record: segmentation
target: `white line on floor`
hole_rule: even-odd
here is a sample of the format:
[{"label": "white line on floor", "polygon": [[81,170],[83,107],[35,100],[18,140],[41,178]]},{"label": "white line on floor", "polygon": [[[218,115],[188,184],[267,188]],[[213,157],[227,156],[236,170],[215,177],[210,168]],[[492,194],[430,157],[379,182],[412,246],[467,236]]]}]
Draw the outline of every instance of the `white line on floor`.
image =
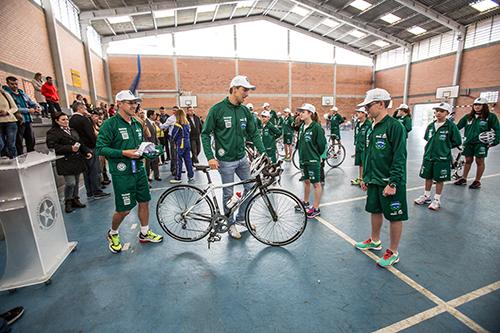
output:
[{"label": "white line on floor", "polygon": [[[361,196],[345,199],[329,202],[324,203],[320,204],[320,207],[322,207],[340,204],[350,202],[362,200],[366,200],[366,195],[362,195],[364,196]],[[418,187],[407,188],[407,192],[424,189],[424,186],[416,186]],[[494,173],[496,174],[487,175],[482,177],[482,179],[486,179],[494,177],[500,176],[500,173]],[[449,182],[445,182],[445,184],[451,184],[455,181],[447,181]],[[469,177],[468,180],[473,180],[476,178],[474,177]]]},{"label": "white line on floor", "polygon": [[[398,270],[394,267],[388,267],[387,270],[394,274],[398,278],[439,306],[443,307],[444,309],[470,328],[476,332],[487,332],[486,330],[465,315],[460,312],[431,292],[403,273]],[[320,217],[315,217],[318,221],[334,232],[350,244],[354,246],[355,240],[326,220]],[[360,251],[375,261],[380,259],[377,255],[370,251]]]},{"label": "white line on floor", "polygon": [[137,228],[138,224],[137,223],[133,223],[131,226],[131,230],[135,230]]}]

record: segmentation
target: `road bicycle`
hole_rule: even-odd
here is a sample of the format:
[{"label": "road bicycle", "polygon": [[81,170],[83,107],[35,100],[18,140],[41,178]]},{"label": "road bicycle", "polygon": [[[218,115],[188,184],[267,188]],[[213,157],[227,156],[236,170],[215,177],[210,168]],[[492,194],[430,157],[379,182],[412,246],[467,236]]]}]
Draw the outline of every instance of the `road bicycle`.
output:
[{"label": "road bicycle", "polygon": [[[245,225],[251,235],[264,244],[274,246],[282,246],[290,244],[299,238],[303,233],[307,224],[306,208],[298,197],[292,193],[283,189],[270,187],[275,184],[282,172],[281,161],[275,164],[271,164],[268,157],[262,155],[252,158],[251,167],[251,179],[219,185],[213,184],[210,175],[210,167],[206,165],[194,165],[195,169],[204,172],[209,183],[206,189],[187,184],[177,185],[166,190],[159,198],[156,209],[157,218],[162,229],[171,237],[179,241],[190,242],[198,241],[208,236],[208,248],[212,242],[221,241],[221,234],[229,230],[229,219],[244,202],[249,201],[245,213]],[[223,188],[253,183],[254,185],[250,191],[243,193],[243,197],[232,207],[223,213],[216,198],[215,190]]]}]

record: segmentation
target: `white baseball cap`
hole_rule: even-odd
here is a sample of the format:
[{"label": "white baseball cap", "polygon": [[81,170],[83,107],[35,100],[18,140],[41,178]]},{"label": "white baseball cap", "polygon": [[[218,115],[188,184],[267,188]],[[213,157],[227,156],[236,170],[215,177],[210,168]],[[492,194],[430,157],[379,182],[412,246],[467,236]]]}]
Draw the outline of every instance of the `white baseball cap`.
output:
[{"label": "white baseball cap", "polygon": [[253,104],[252,103],[248,103],[246,106],[247,108],[252,109],[253,109]]},{"label": "white baseball cap", "polygon": [[333,106],[330,110],[334,111],[338,111],[338,108],[335,106]]},{"label": "white baseball cap", "polygon": [[288,108],[286,108],[282,111],[285,113],[289,113],[292,111]]},{"label": "white baseball cap", "polygon": [[281,116],[281,114],[283,113],[279,112],[278,111],[277,116]]},{"label": "white baseball cap", "polygon": [[375,88],[368,91],[367,90],[366,96],[363,102],[357,105],[358,107],[365,106],[375,101],[387,101],[391,100],[390,94],[384,89],[379,88]]},{"label": "white baseball cap", "polygon": [[365,107],[363,106],[364,107],[359,107],[356,109],[354,110],[357,112],[361,112],[367,114],[368,114],[368,113]]},{"label": "white baseball cap", "polygon": [[313,105],[308,103],[304,103],[301,107],[297,108],[297,110],[305,110],[309,111],[313,113],[316,113],[316,109]]},{"label": "white baseball cap", "polygon": [[486,98],[480,97],[478,98],[476,98],[473,103],[474,104],[488,104],[488,102]]},{"label": "white baseball cap", "polygon": [[242,75],[236,75],[232,80],[230,84],[230,88],[234,87],[238,87],[240,86],[249,89],[254,90],[257,88],[253,85],[251,85],[247,77]]},{"label": "white baseball cap", "polygon": [[399,109],[403,109],[408,110],[409,109],[408,105],[403,103],[404,104],[399,104],[401,105],[397,108]]},{"label": "white baseball cap", "polygon": [[141,101],[141,99],[133,94],[130,90],[122,90],[116,94],[115,100],[118,101]]},{"label": "white baseball cap", "polygon": [[266,102],[265,102],[262,107],[265,108],[266,107],[270,107],[270,104]]},{"label": "white baseball cap", "polygon": [[261,114],[262,117],[270,117],[270,112],[265,110],[266,111],[262,111]]},{"label": "white baseball cap", "polygon": [[436,109],[441,109],[447,111],[449,113],[453,112],[452,111],[452,108],[450,104],[442,102],[437,106],[432,108],[435,110]]}]

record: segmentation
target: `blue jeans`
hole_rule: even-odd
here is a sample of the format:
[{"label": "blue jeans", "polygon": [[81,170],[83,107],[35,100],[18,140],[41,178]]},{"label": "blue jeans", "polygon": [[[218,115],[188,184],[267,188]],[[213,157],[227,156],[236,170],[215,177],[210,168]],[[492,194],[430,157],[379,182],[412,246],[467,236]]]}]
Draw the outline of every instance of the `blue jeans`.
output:
[{"label": "blue jeans", "polygon": [[[248,180],[251,176],[250,171],[250,167],[246,156],[240,160],[232,161],[219,161],[219,171],[223,184],[234,182],[234,177],[235,173],[241,180]],[[226,206],[226,204],[233,195],[234,187],[224,187],[223,190],[223,198],[224,212],[228,214],[229,210]],[[248,200],[245,200],[240,206],[237,214],[236,221],[244,221],[245,217],[246,208],[248,204]],[[249,191],[251,190],[254,184],[250,183],[244,185],[244,191],[243,196]],[[235,222],[232,215],[229,218],[229,224],[234,224]]]},{"label": "blue jeans", "polygon": [[17,156],[16,141],[17,130],[17,126],[16,122],[8,122],[6,123],[0,123],[0,152],[1,154],[5,147],[5,153],[9,158],[13,158]]},{"label": "blue jeans", "polygon": [[92,197],[92,196],[101,192],[100,175],[101,172],[99,158],[95,154],[94,150],[91,150],[92,155],[93,155],[91,159],[85,159],[86,169],[84,172],[84,181],[88,198]]}]

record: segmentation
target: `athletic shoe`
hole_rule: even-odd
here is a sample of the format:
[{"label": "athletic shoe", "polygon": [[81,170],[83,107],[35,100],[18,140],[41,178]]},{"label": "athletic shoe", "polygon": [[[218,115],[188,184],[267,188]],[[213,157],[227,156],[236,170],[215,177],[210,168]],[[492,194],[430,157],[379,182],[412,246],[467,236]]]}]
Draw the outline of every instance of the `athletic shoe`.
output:
[{"label": "athletic shoe", "polygon": [[[310,206],[309,202],[306,202],[302,201],[303,204],[305,208],[306,212],[307,212],[307,211],[310,207]],[[296,205],[295,207],[295,211],[297,212],[301,212],[302,211],[302,207],[300,205]]]},{"label": "athletic shoe", "polygon": [[434,199],[430,205],[427,207],[432,210],[437,211],[440,209],[440,201],[436,199]]},{"label": "athletic shoe", "polygon": [[[243,227],[247,228],[246,225],[246,221],[244,220],[240,221],[235,221],[235,225],[236,224]],[[254,224],[250,224],[251,229],[254,231],[256,230],[256,225]]]},{"label": "athletic shoe", "polygon": [[383,257],[378,260],[377,263],[379,266],[385,268],[393,265],[399,262],[399,254],[394,254],[390,249],[386,249],[386,251]]},{"label": "athletic shoe", "polygon": [[110,196],[110,193],[106,193],[106,192],[101,191],[93,195],[94,199],[99,199],[104,198]]},{"label": "athletic shoe", "polygon": [[169,182],[172,184],[177,184],[183,182],[179,179],[171,179]]},{"label": "athletic shoe", "polygon": [[119,234],[110,234],[110,231],[108,231],[107,235],[107,239],[109,243],[109,249],[111,252],[116,254],[117,253],[121,252],[122,248],[122,245],[120,241],[120,237]]},{"label": "athletic shoe", "polygon": [[22,316],[24,312],[24,308],[20,306],[21,307],[16,307],[4,313],[0,314],[0,317],[4,319],[7,323],[7,325],[11,325],[18,319]]},{"label": "athletic shoe", "polygon": [[149,229],[146,234],[147,235],[143,235],[141,231],[140,233],[139,231],[138,238],[141,243],[159,243],[163,241],[163,236],[156,234]]},{"label": "athletic shoe", "polygon": [[432,201],[431,197],[424,194],[424,195],[419,196],[416,200],[415,198],[414,202],[415,204],[420,205],[430,204]]},{"label": "athletic shoe", "polygon": [[241,234],[240,233],[237,229],[235,224],[232,224],[229,228],[228,232],[230,237],[231,237],[235,239],[239,239],[241,238]]},{"label": "athletic shoe", "polygon": [[161,181],[163,180],[159,177],[156,177],[155,180],[157,181]]},{"label": "athletic shoe", "polygon": [[360,178],[356,178],[351,180],[351,185],[359,186],[361,182],[361,179]]},{"label": "athletic shoe", "polygon": [[454,185],[465,185],[467,184],[467,180],[463,178],[462,178],[458,179],[458,180],[454,182]]},{"label": "athletic shoe", "polygon": [[355,244],[355,247],[359,249],[360,250],[381,250],[382,248],[381,241],[375,242],[372,241],[371,238],[368,238],[368,239],[362,242],[359,242]]},{"label": "athletic shoe", "polygon": [[311,207],[311,208],[307,210],[307,217],[312,219],[313,218],[314,218],[318,216],[320,216],[320,210],[319,208],[317,209],[313,207]]},{"label": "athletic shoe", "polygon": [[479,181],[474,180],[472,184],[468,187],[471,189],[479,189],[481,186],[481,182]]}]

